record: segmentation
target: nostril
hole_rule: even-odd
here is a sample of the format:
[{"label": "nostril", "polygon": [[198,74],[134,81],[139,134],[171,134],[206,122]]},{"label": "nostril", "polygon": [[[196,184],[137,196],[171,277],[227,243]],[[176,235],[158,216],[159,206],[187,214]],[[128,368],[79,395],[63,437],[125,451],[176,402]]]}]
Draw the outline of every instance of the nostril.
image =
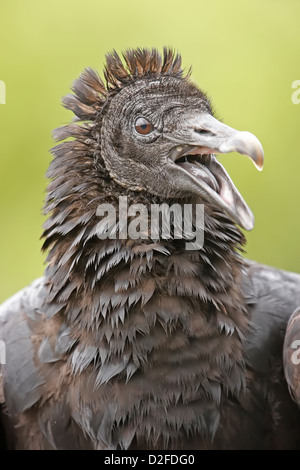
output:
[{"label": "nostril", "polygon": [[216,135],[214,133],[208,130],[203,129],[199,128],[194,128],[194,131],[197,133],[203,135],[212,136]]}]

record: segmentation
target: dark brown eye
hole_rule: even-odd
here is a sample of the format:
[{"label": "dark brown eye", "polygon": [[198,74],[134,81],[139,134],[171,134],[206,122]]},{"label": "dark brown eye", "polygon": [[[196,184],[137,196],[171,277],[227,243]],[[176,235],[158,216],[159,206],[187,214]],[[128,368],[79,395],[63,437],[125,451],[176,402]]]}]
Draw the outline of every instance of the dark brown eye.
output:
[{"label": "dark brown eye", "polygon": [[144,134],[145,135],[151,133],[154,129],[154,128],[153,124],[146,119],[142,117],[141,117],[137,119],[135,123],[135,127],[136,131],[140,134]]}]

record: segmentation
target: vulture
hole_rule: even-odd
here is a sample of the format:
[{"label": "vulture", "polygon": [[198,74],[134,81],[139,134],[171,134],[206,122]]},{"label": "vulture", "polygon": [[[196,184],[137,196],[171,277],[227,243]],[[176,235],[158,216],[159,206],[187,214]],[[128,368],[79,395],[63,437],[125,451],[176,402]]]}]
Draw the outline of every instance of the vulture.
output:
[{"label": "vulture", "polygon": [[[244,257],[245,237],[241,229],[252,230],[254,215],[215,155],[236,151],[249,157],[259,170],[263,165],[263,149],[258,139],[248,131],[236,131],[216,118],[208,97],[190,78],[190,72],[182,69],[180,55],[170,48],[162,50],[137,48],[127,50],[121,56],[114,51],[107,55],[103,81],[92,68],[87,68],[73,84],[72,93],[63,98],[63,105],[75,114],[74,121],[54,130],[55,147],[47,175],[49,182],[44,209],[47,216],[43,231],[43,248],[47,253],[44,275],[3,303],[0,308],[0,338],[3,348],[0,383],[1,447],[7,449],[50,450],[151,450],[300,449],[300,375],[298,350],[300,343],[300,275],[259,264]],[[184,215],[187,228],[180,231]],[[154,207],[158,216],[151,219]],[[156,219],[156,230],[150,230]]]}]

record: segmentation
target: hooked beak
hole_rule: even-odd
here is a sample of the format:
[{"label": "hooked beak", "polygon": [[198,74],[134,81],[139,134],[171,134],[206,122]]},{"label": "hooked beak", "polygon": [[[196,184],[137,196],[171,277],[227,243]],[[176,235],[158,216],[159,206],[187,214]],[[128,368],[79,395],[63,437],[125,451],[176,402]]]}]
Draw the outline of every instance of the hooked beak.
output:
[{"label": "hooked beak", "polygon": [[244,229],[251,230],[254,225],[254,217],[250,209],[235,186],[228,174],[213,154],[235,152],[248,156],[253,162],[258,170],[262,170],[264,158],[263,149],[258,139],[252,133],[244,131],[240,132],[222,123],[206,112],[201,114],[186,120],[181,128],[182,143],[173,149],[169,157],[173,164],[183,173],[179,177],[187,177],[186,184],[194,192],[198,192],[205,199],[215,204]]}]

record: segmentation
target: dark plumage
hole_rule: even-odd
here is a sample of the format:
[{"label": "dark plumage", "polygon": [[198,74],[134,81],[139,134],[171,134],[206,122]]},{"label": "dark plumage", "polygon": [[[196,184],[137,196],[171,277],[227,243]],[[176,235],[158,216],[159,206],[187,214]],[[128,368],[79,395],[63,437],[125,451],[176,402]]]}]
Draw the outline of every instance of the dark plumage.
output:
[{"label": "dark plumage", "polygon": [[[4,303],[0,309],[0,338],[6,344],[6,364],[2,366],[3,379],[2,417],[7,447],[22,449],[269,449],[300,448],[300,414],[289,393],[283,370],[283,343],[287,323],[296,307],[300,306],[300,276],[244,260],[240,255],[245,239],[237,224],[249,230],[253,225],[252,213],[224,170],[212,154],[236,150],[247,155],[261,168],[263,156],[261,146],[255,137],[248,133],[239,133],[214,119],[208,98],[182,73],[180,57],[166,49],[162,59],[158,52],[138,49],[126,52],[123,63],[116,53],[107,56],[105,72],[106,87],[94,70],[87,69],[73,85],[74,94],[64,98],[64,105],[74,112],[80,122],[57,129],[54,135],[57,140],[73,138],[55,146],[48,174],[50,180],[45,207],[48,218],[44,226],[44,248],[48,253],[45,275]],[[205,237],[202,249],[186,250],[185,239],[167,238],[99,239],[99,203],[113,204],[118,212],[119,196],[128,196],[128,204],[170,204],[205,203]],[[299,401],[297,372],[292,372],[287,336],[284,364],[293,398]],[[297,336],[297,324],[291,318],[289,334]]]}]

